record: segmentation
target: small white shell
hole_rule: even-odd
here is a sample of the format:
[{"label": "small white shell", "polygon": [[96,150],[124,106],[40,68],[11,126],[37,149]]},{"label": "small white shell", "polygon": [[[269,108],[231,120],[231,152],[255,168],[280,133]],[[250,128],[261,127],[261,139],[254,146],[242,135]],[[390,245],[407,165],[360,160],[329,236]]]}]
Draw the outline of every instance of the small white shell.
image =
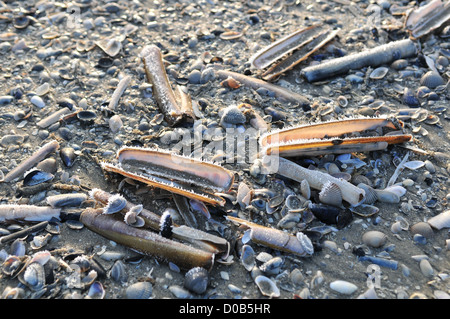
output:
[{"label": "small white shell", "polygon": [[269,278],[265,276],[261,275],[260,275],[255,278],[255,282],[259,289],[262,294],[271,298],[274,297],[279,297],[280,295],[280,291],[279,289],[273,281]]},{"label": "small white shell", "polygon": [[337,280],[330,283],[330,288],[339,293],[347,295],[351,295],[352,294],[358,289],[357,286],[347,281],[341,280]]},{"label": "small white shell", "polygon": [[342,204],[342,194],[341,190],[338,185],[332,182],[328,182],[326,183],[325,183],[320,193],[319,194],[319,199],[322,203],[334,206],[340,207]]}]

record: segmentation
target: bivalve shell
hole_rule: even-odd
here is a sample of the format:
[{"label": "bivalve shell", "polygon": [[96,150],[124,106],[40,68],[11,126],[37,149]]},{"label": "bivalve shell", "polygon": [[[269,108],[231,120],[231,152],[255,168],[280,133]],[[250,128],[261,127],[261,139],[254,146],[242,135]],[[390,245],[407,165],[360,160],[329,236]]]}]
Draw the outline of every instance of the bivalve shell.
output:
[{"label": "bivalve shell", "polygon": [[330,283],[330,288],[335,291],[342,294],[349,295],[353,294],[357,289],[358,289],[356,285],[347,281],[341,280],[337,280]]},{"label": "bivalve shell", "polygon": [[242,246],[241,257],[241,261],[244,267],[247,271],[251,271],[256,264],[255,259],[255,252],[251,246],[249,245],[244,245]]},{"label": "bivalve shell", "polygon": [[34,262],[27,266],[24,273],[23,274],[23,278],[24,282],[28,287],[34,291],[38,291],[42,289],[45,285],[45,272],[44,267],[40,264],[36,262]]},{"label": "bivalve shell", "polygon": [[197,294],[201,294],[205,293],[209,283],[209,279],[208,272],[205,268],[199,267],[195,267],[191,269],[186,273],[184,283],[184,287],[193,292]]},{"label": "bivalve shell", "polygon": [[120,211],[126,207],[127,203],[126,199],[121,195],[119,194],[115,194],[108,199],[108,204],[104,207],[103,212],[103,214],[111,214],[116,213]]},{"label": "bivalve shell", "polygon": [[255,278],[255,282],[259,289],[262,294],[271,298],[280,296],[280,291],[278,287],[276,285],[274,281],[267,277],[262,275],[260,275]]},{"label": "bivalve shell", "polygon": [[425,237],[425,238],[429,238],[433,237],[434,233],[432,228],[429,223],[423,222],[419,222],[411,226],[410,230],[412,234],[419,234]]},{"label": "bivalve shell", "polygon": [[131,285],[126,289],[126,297],[129,299],[148,299],[151,297],[152,293],[152,285],[150,282],[144,281],[146,282],[138,282]]},{"label": "bivalve shell", "polygon": [[389,70],[389,68],[385,67],[379,67],[375,69],[370,73],[369,78],[374,79],[380,79],[384,78]]},{"label": "bivalve shell", "polygon": [[382,247],[387,241],[387,236],[383,233],[379,231],[368,231],[363,234],[362,239],[363,243],[367,245],[368,246],[376,248]]},{"label": "bivalve shell", "polygon": [[322,203],[334,206],[340,207],[342,204],[342,193],[340,187],[336,184],[332,182],[328,182],[326,183],[325,183],[320,193],[319,194],[319,199]]},{"label": "bivalve shell", "polygon": [[445,84],[445,81],[439,73],[435,71],[429,71],[423,75],[420,80],[420,84],[427,87],[431,89],[435,89],[437,87]]},{"label": "bivalve shell", "polygon": [[370,205],[374,203],[378,200],[377,192],[370,186],[364,183],[359,183],[357,186],[365,191],[365,196],[364,203]]}]

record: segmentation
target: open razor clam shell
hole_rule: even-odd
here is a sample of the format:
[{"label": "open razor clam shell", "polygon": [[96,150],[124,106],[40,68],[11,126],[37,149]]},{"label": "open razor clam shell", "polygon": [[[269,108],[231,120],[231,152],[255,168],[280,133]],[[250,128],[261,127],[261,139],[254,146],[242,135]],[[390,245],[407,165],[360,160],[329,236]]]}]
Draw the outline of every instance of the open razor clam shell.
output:
[{"label": "open razor clam shell", "polygon": [[234,180],[234,174],[219,165],[175,154],[152,149],[140,148],[126,147],[119,150],[117,155],[119,164],[101,163],[102,167],[107,171],[114,172],[133,179],[140,181],[149,185],[167,190],[174,193],[182,195],[212,204],[221,206],[225,204],[225,200],[218,196],[214,195],[214,192],[227,192],[231,187]]},{"label": "open razor clam shell", "polygon": [[276,154],[287,157],[294,156],[315,156],[327,154],[341,154],[357,152],[366,152],[386,149],[389,144],[401,143],[409,141],[412,137],[411,135],[390,135],[388,136],[383,136],[363,137],[339,139],[340,138],[300,140],[292,141],[282,144],[274,144],[268,145],[265,149],[265,154],[269,155]]},{"label": "open razor clam shell", "polygon": [[269,81],[281,74],[289,70],[298,64],[305,60],[312,54],[321,48],[335,37],[341,29],[331,31],[327,29],[321,32],[314,37],[311,37],[310,42],[309,42],[302,46],[290,56],[284,59],[270,68],[262,74],[262,78],[267,81]]},{"label": "open razor clam shell", "polygon": [[437,29],[446,23],[450,18],[450,2],[448,1],[443,2],[440,0],[434,0],[423,6],[415,10],[411,10],[408,15],[405,21],[405,26],[409,31],[411,36],[415,39],[419,38]]},{"label": "open razor clam shell", "polygon": [[275,42],[259,51],[251,57],[249,62],[256,68],[262,69],[268,66],[272,63],[301,46],[310,41],[311,41],[318,31],[320,31],[320,25],[311,25],[313,26],[306,27],[299,29],[292,33],[276,41]]},{"label": "open razor clam shell", "polygon": [[264,135],[260,138],[260,144],[266,155],[277,153],[281,156],[313,156],[331,153],[364,152],[385,149],[388,144],[402,143],[411,140],[411,135],[400,134],[379,136],[341,138],[342,135],[357,132],[368,131],[373,130],[379,127],[384,127],[395,130],[401,129],[402,123],[393,121],[387,118],[355,118],[351,119],[340,120],[310,124],[289,128],[268,133]]}]

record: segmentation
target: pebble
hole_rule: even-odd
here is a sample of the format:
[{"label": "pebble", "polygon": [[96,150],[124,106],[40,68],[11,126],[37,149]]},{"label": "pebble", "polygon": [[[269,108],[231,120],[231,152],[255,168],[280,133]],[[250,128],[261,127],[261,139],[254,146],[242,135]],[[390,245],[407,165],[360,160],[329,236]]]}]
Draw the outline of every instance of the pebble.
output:
[{"label": "pebble", "polygon": [[200,84],[201,80],[202,73],[198,70],[195,69],[190,72],[187,77],[190,83],[193,84]]},{"label": "pebble", "polygon": [[419,262],[419,266],[421,271],[424,276],[429,277],[433,276],[434,272],[434,271],[430,263],[427,259],[423,259]]},{"label": "pebble", "polygon": [[123,123],[119,115],[115,114],[117,115],[113,115],[109,120],[109,125],[111,132],[116,133],[123,127]]},{"label": "pebble", "polygon": [[10,95],[3,95],[5,96],[0,96],[0,105],[6,105],[11,103],[14,99],[14,97]]},{"label": "pebble", "polygon": [[349,295],[353,294],[358,288],[356,285],[347,281],[341,280],[337,280],[330,283],[330,288],[335,291],[342,294]]}]

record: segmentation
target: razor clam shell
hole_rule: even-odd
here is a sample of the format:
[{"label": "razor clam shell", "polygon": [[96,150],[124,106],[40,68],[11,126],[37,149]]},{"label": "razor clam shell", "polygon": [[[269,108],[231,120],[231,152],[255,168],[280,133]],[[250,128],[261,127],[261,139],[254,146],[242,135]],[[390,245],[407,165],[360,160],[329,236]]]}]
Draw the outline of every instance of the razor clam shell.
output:
[{"label": "razor clam shell", "polygon": [[243,242],[246,243],[249,239],[254,243],[299,256],[310,256],[314,253],[314,249],[310,239],[304,234],[297,233],[297,236],[294,236],[277,229],[262,226],[242,219],[230,216],[227,216],[227,219],[250,228],[250,230],[244,233]]},{"label": "razor clam shell", "polygon": [[417,55],[417,49],[413,41],[409,39],[404,40],[394,41],[365,51],[326,61],[320,64],[304,68],[302,74],[308,82],[313,82],[328,79],[337,75],[347,72],[352,69],[360,69],[369,66],[376,67],[384,64],[388,64],[399,58],[408,58]]},{"label": "razor clam shell", "polygon": [[405,21],[405,27],[409,30],[412,37],[415,38],[419,38],[435,30],[445,23],[450,17],[450,3],[447,1],[442,2],[441,0],[433,0],[426,5],[422,6],[416,10],[410,11]]},{"label": "razor clam shell", "polygon": [[131,167],[134,164],[138,166],[137,171],[145,169],[149,169],[152,174],[163,177],[199,185],[205,188],[220,192],[225,192],[229,190],[234,180],[234,174],[226,169],[216,164],[199,160],[194,158],[182,156],[167,152],[147,148],[129,147],[124,147],[119,150],[117,154],[119,162],[122,166],[126,166],[129,162]]},{"label": "razor clam shell", "polygon": [[170,261],[183,268],[189,269],[193,267],[200,266],[210,269],[213,265],[214,257],[212,253],[195,248],[191,246],[167,239],[155,233],[139,228],[135,228],[127,225],[122,221],[115,218],[114,215],[108,215],[102,214],[102,209],[96,209],[88,208],[83,211],[80,217],[80,221],[89,229],[109,239],[147,255],[154,256],[165,261]]},{"label": "razor clam shell", "polygon": [[259,69],[262,69],[301,46],[310,41],[317,31],[320,25],[311,26],[299,29],[292,33],[274,42],[270,45],[264,48],[252,56],[249,61],[253,66]]},{"label": "razor clam shell", "polygon": [[16,220],[37,221],[47,221],[53,218],[60,218],[61,208],[54,208],[46,206],[23,205],[7,204],[4,205],[0,205],[0,221],[11,220]]},{"label": "razor clam shell", "polygon": [[59,143],[55,140],[49,142],[43,146],[35,152],[28,158],[22,162],[16,167],[6,174],[4,178],[0,182],[9,182],[20,176],[23,176],[24,172],[25,172],[34,166],[46,157],[49,153],[56,151],[59,147]]},{"label": "razor clam shell", "polygon": [[291,69],[301,62],[306,60],[309,56],[318,50],[330,41],[339,33],[340,29],[330,31],[329,29],[325,29],[319,34],[308,43],[307,43],[296,51],[291,55],[277,64],[270,68],[262,74],[262,78],[267,81],[269,81],[273,79],[277,76]]},{"label": "razor clam shell", "polygon": [[260,88],[264,88],[271,92],[273,92],[276,98],[283,102],[293,103],[301,106],[306,107],[310,106],[310,102],[307,98],[302,95],[295,92],[289,90],[283,87],[269,83],[265,81],[248,76],[238,73],[230,71],[222,70],[217,71],[217,77],[225,79],[231,77],[238,81],[243,85],[250,87],[255,90]]},{"label": "razor clam shell", "polygon": [[[365,191],[362,189],[344,180],[335,178],[328,174],[319,171],[306,169],[295,163],[280,157],[281,158],[275,158],[266,156],[265,163],[269,165],[269,170],[274,169],[276,173],[286,177],[297,181],[301,183],[302,180],[307,179],[311,187],[315,189],[321,190],[324,184],[328,182],[332,182],[338,185],[342,193],[343,199],[352,205],[357,206],[363,202],[365,195]],[[273,165],[274,163],[278,163],[278,165]],[[277,166],[272,168],[271,166]]]},{"label": "razor clam shell", "polygon": [[298,126],[277,130],[264,134],[260,139],[260,144],[264,147],[270,144],[277,143],[286,143],[298,140],[321,139],[340,136],[344,134],[367,130],[373,130],[379,127],[388,127],[394,129],[399,129],[396,124],[386,117],[369,118],[363,117],[358,118],[352,118],[340,120],[334,120],[316,123],[310,123]]}]

